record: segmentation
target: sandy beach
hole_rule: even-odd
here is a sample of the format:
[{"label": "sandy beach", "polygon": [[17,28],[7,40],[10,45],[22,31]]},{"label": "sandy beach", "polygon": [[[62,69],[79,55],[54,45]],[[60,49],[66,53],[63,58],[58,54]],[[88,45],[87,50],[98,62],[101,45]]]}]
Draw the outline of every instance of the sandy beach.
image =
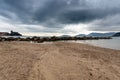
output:
[{"label": "sandy beach", "polygon": [[0,42],[0,80],[120,80],[120,50],[116,50],[104,48],[96,47],[89,45],[80,43],[60,42],[56,42],[49,44],[37,44],[26,42]]}]

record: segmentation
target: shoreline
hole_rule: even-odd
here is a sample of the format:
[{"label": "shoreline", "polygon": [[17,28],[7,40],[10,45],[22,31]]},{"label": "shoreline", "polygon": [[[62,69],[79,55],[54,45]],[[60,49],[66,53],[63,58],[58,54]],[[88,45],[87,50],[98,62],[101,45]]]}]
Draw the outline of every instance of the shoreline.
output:
[{"label": "shoreline", "polygon": [[51,44],[59,42],[71,43],[75,43],[88,45],[97,47],[110,49],[115,50],[120,50],[119,48],[114,48],[103,46],[97,45],[87,42],[79,40],[80,41],[71,40],[69,41],[60,41],[52,42],[54,41],[40,43],[35,42],[31,42],[29,43],[38,44]]}]

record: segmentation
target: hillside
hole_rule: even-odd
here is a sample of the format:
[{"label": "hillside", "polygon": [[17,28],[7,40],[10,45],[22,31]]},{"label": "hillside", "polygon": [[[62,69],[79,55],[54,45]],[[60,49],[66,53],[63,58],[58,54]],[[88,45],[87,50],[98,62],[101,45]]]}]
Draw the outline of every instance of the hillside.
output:
[{"label": "hillside", "polygon": [[119,32],[115,34],[114,33],[113,37],[120,37],[120,32]]},{"label": "hillside", "polygon": [[85,34],[79,34],[75,36],[79,37],[88,36],[88,37],[92,36],[93,37],[111,37],[116,33],[114,32],[102,33],[98,33],[94,32],[87,35]]}]

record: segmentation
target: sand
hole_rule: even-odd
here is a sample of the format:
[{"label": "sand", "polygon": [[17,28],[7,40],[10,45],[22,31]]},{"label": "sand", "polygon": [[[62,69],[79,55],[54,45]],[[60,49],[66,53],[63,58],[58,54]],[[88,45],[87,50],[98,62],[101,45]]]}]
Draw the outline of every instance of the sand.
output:
[{"label": "sand", "polygon": [[79,43],[57,42],[50,44],[37,44],[26,42],[0,42],[0,80],[120,80],[120,50],[115,50],[97,47],[92,46],[85,44]]}]

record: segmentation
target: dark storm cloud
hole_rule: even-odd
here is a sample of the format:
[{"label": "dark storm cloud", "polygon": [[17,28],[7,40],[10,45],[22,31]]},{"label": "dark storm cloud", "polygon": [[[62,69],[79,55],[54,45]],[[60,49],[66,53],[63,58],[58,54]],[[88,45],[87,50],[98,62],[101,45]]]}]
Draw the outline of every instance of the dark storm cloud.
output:
[{"label": "dark storm cloud", "polygon": [[5,17],[6,17],[14,22],[29,23],[31,19],[32,14],[31,9],[33,8],[29,5],[33,2],[29,0],[2,0],[0,4],[3,4],[1,5],[0,6],[0,14]]},{"label": "dark storm cloud", "polygon": [[99,9],[100,10],[94,9],[84,9],[82,10],[74,10],[68,11],[63,14],[61,18],[62,18],[61,21],[61,22],[68,23],[73,23],[86,22],[90,22],[94,20],[103,18],[111,15],[111,16],[119,13],[120,11],[119,9],[113,10],[115,9],[111,10]]},{"label": "dark storm cloud", "polygon": [[[51,27],[53,28],[57,27],[61,28],[64,24],[68,24],[85,23],[90,23],[95,21],[96,20],[105,20],[103,19],[109,16],[112,16],[120,14],[120,8],[119,10],[120,1],[116,0],[0,0],[0,15],[5,17],[9,19],[11,23],[27,24],[42,25],[46,27]],[[103,24],[99,24],[99,25],[104,26],[105,26],[109,23],[107,22]],[[98,27],[94,28],[90,28],[94,30],[100,29],[100,26]],[[114,24],[111,23],[110,25],[118,25],[114,23]],[[120,19],[118,19],[119,20],[120,22]],[[101,23],[103,22],[98,22]],[[94,23],[97,24],[99,23]]]}]

